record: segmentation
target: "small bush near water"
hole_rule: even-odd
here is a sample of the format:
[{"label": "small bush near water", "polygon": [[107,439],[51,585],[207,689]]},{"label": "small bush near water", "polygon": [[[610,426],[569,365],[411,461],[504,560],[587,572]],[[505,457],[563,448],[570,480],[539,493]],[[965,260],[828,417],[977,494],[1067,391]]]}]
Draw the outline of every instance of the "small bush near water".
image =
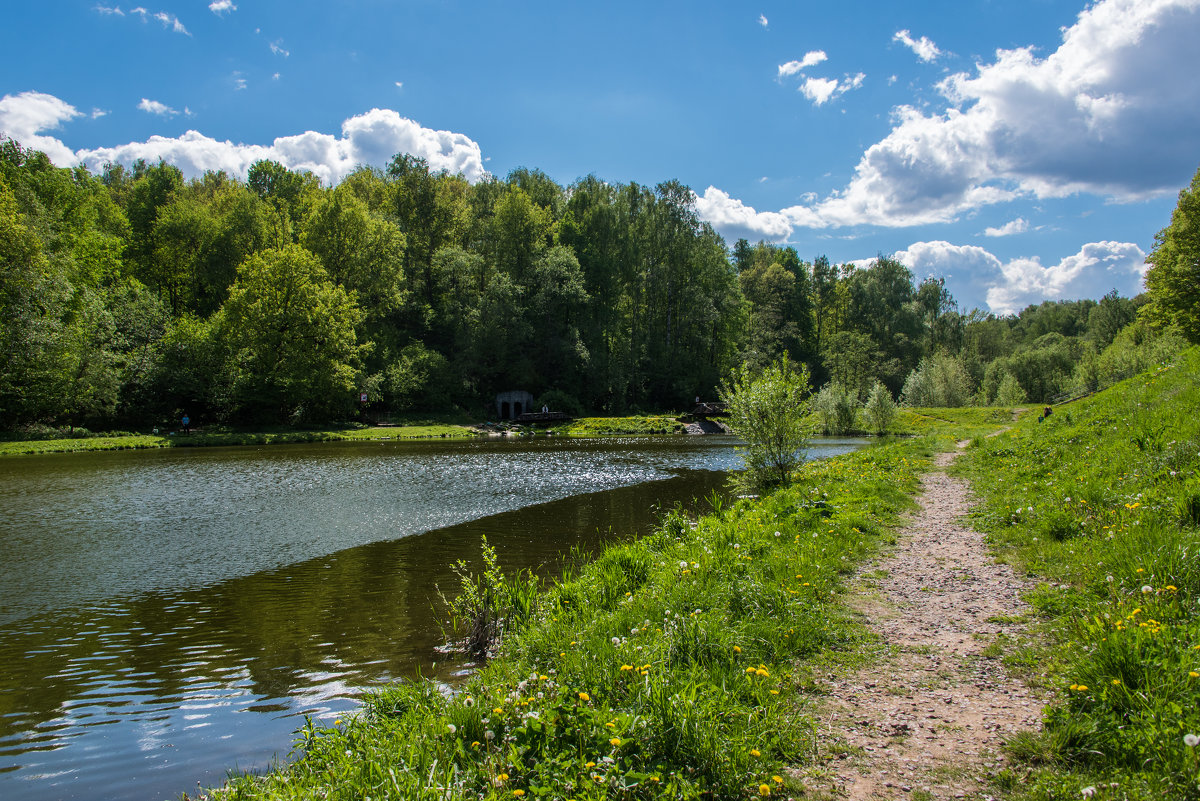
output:
[{"label": "small bush near water", "polygon": [[1005,435],[978,441],[963,466],[981,500],[977,524],[1023,568],[1043,582],[1028,598],[1041,613],[1043,644],[1009,655],[1014,662],[1045,665],[1055,699],[1046,716],[1044,733],[1015,742],[1013,752],[1031,773],[1017,797],[1032,799],[1200,799],[1200,454],[1200,351],[1194,348],[1168,362],[1097,395],[1059,409],[1042,424],[1029,417]]},{"label": "small bush near water", "polygon": [[496,658],[452,693],[442,693],[430,681],[403,682],[371,695],[363,712],[329,728],[310,725],[301,732],[295,760],[262,776],[238,776],[209,796],[224,799],[394,799],[563,798],[602,799],[723,799],[799,795],[783,766],[804,762],[818,733],[806,711],[811,687],[805,662],[833,650],[853,651],[860,635],[836,602],[843,579],[912,504],[911,495],[930,452],[929,438],[898,441],[802,467],[792,483],[768,496],[721,504],[699,520],[674,512],[648,537],[609,549],[597,560],[535,598],[527,622],[507,626]]}]

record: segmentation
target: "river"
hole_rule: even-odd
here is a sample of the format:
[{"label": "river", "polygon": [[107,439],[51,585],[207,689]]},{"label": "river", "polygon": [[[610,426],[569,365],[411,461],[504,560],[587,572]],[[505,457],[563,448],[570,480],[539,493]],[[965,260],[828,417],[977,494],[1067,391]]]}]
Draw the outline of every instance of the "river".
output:
[{"label": "river", "polygon": [[[48,455],[0,459],[0,749],[0,797],[10,801],[169,799],[222,781],[230,769],[259,770],[288,754],[293,734],[307,715],[326,721],[356,708],[361,690],[391,680],[427,675],[451,683],[471,666],[439,656],[441,607],[436,588],[452,589],[454,561],[477,562],[481,534],[496,547],[506,571],[527,567],[552,575],[573,545],[592,552],[608,542],[650,530],[662,510],[722,492],[729,471],[742,465],[731,437],[625,437],[621,438],[381,442]],[[852,450],[860,441],[830,439],[814,446],[812,457]]]}]

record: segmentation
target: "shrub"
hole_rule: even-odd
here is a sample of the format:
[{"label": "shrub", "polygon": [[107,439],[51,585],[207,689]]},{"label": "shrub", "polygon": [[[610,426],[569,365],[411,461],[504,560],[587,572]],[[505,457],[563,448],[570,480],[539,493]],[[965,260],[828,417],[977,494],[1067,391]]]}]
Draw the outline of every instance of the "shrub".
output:
[{"label": "shrub", "polygon": [[882,383],[876,382],[869,395],[866,403],[863,408],[863,415],[867,424],[874,433],[881,435],[885,433],[896,413],[896,406],[891,394]]},{"label": "shrub", "polygon": [[805,365],[795,369],[783,358],[756,375],[745,365],[733,372],[728,383],[721,387],[720,396],[730,414],[729,427],[747,443],[744,449],[748,480],[754,487],[769,487],[786,482],[793,468],[804,461],[807,442],[814,432],[814,425],[809,421],[811,402],[809,373]]},{"label": "shrub", "polygon": [[818,394],[815,401],[815,409],[820,420],[823,433],[834,435],[844,434],[854,429],[857,415],[857,399],[853,393],[839,383],[834,382],[825,386]]}]

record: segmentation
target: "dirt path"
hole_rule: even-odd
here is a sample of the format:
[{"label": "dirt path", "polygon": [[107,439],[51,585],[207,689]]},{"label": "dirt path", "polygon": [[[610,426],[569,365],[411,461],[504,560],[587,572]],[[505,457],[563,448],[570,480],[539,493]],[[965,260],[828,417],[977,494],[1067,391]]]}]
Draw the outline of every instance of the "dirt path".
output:
[{"label": "dirt path", "polygon": [[[1017,730],[1039,726],[1044,699],[1007,674],[998,658],[987,658],[986,649],[1001,632],[1013,637],[1021,628],[1010,620],[1026,612],[1019,593],[1028,588],[1005,566],[990,559],[982,535],[968,528],[963,518],[968,508],[968,485],[937,470],[925,476],[920,512],[901,534],[896,549],[860,570],[861,591],[854,605],[885,645],[878,659],[858,671],[829,677],[829,698],[822,711],[818,765],[805,780],[810,796],[865,801],[872,799],[987,799],[988,777],[1006,763],[999,746]],[[958,454],[940,454],[936,466],[945,468]]]}]

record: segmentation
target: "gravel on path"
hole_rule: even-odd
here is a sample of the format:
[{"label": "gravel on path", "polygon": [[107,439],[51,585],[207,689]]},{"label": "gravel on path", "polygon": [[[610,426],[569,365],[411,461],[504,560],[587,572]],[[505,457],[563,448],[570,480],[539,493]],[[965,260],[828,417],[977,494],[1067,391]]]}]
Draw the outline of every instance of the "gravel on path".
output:
[{"label": "gravel on path", "polygon": [[[1020,637],[1023,628],[1018,621],[1028,611],[1020,595],[1030,587],[1007,566],[993,561],[982,536],[965,523],[970,493],[966,483],[937,470],[924,476],[920,511],[898,538],[897,547],[859,570],[860,582],[876,585],[875,591],[856,595],[852,605],[886,646],[877,662],[830,678],[819,724],[818,767],[804,778],[810,797],[873,801],[877,799],[989,799],[989,777],[1007,764],[1000,745],[1017,731],[1039,727],[1046,699],[1010,675],[985,649],[1001,634]],[[944,469],[959,453],[940,454],[935,465]]]}]

